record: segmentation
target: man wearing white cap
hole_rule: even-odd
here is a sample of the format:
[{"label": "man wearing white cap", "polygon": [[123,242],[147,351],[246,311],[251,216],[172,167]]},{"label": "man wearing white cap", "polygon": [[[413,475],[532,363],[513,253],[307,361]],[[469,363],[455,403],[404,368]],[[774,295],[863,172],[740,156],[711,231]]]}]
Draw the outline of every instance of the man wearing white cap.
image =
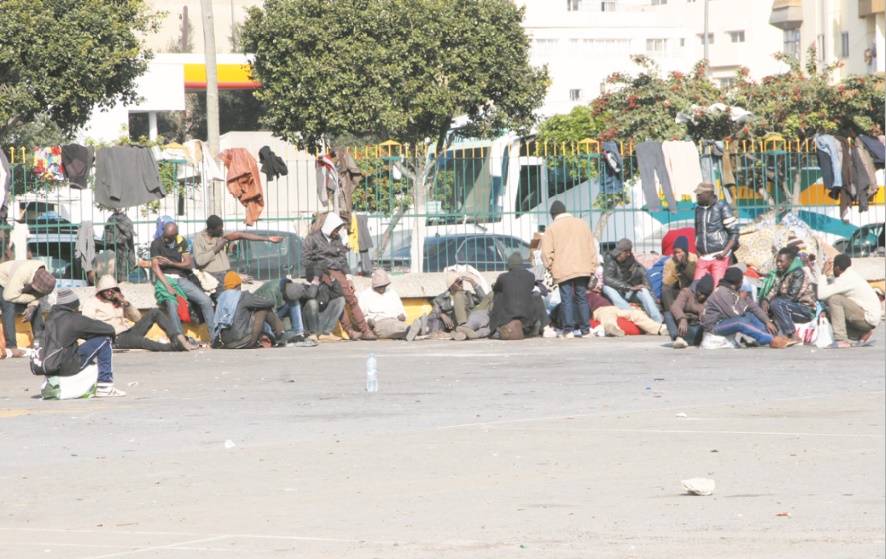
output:
[{"label": "man wearing white cap", "polygon": [[382,269],[378,269],[373,272],[371,287],[358,295],[360,309],[362,309],[368,325],[379,339],[405,339],[413,341],[421,328],[422,319],[415,319],[411,325],[406,325],[406,312],[399,295],[390,286],[391,281],[387,273]]}]

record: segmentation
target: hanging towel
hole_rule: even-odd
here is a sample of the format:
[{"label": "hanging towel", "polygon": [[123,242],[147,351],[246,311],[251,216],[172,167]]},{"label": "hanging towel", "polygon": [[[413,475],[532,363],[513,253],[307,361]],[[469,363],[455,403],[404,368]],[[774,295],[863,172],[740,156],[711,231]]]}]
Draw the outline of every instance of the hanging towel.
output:
[{"label": "hanging towel", "polygon": [[648,140],[638,144],[635,148],[637,163],[640,169],[641,181],[648,211],[653,212],[661,210],[661,205],[656,184],[656,175],[667,200],[670,213],[677,213],[677,203],[673,193],[662,150],[661,142]]},{"label": "hanging towel", "polygon": [[261,165],[261,172],[265,174],[268,181],[274,180],[279,176],[286,176],[288,173],[288,168],[284,161],[271,150],[269,146],[263,146],[259,152],[259,158]]},{"label": "hanging towel", "polygon": [[253,156],[245,148],[231,148],[223,151],[219,154],[219,158],[227,169],[227,188],[230,194],[236,198],[246,209],[245,224],[248,226],[255,225],[264,209],[264,201],[261,180],[258,166]]},{"label": "hanging towel", "polygon": [[95,149],[91,146],[84,146],[77,144],[62,145],[61,152],[64,171],[69,183],[70,187],[81,190],[89,187],[89,176],[95,157]]},{"label": "hanging towel", "polygon": [[98,204],[117,209],[141,205],[166,196],[166,191],[162,184],[157,163],[150,149],[145,147],[127,146],[125,147],[108,147],[99,149],[96,155],[95,186],[95,200]]},{"label": "hanging towel", "polygon": [[699,160],[699,153],[695,144],[690,141],[664,141],[661,146],[674,197],[679,201],[684,197],[694,198],[694,191],[703,180]]},{"label": "hanging towel", "polygon": [[81,261],[81,267],[84,272],[89,272],[93,270],[93,264],[95,257],[95,238],[93,221],[82,221],[79,228],[75,243],[75,257]]}]

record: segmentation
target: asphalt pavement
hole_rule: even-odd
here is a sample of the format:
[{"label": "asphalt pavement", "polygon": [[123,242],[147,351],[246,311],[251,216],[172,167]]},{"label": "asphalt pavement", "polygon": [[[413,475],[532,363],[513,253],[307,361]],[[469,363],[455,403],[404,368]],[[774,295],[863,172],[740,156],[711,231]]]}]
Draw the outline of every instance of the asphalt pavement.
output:
[{"label": "asphalt pavement", "polygon": [[[884,557],[886,514],[886,440],[884,394],[886,344],[881,323],[874,347],[845,350],[812,349],[671,350],[665,337],[644,336],[612,339],[498,341],[340,342],[309,348],[228,351],[206,350],[183,354],[115,353],[115,379],[128,398],[45,402],[38,398],[40,379],[29,374],[26,360],[0,360],[0,558],[360,558],[852,558]],[[717,486],[712,496],[689,496],[681,487],[681,479],[712,478]],[[379,362],[380,392],[365,393],[365,359],[374,350]]]}]

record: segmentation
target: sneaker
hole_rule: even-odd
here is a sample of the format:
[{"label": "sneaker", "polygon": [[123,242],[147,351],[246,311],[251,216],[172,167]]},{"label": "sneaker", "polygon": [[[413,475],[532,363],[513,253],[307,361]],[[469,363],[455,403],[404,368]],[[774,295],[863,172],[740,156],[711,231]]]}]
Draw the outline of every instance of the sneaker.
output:
[{"label": "sneaker", "polygon": [[416,318],[412,323],[407,331],[405,340],[410,342],[415,340],[416,336],[421,332],[422,328],[422,318]]},{"label": "sneaker", "polygon": [[[360,332],[354,331],[352,332],[347,332],[348,339],[351,341],[356,341],[360,340],[362,336]],[[322,335],[321,337],[321,342],[322,340]],[[342,339],[344,338],[340,338],[338,339]]]},{"label": "sneaker", "polygon": [[335,342],[340,341],[343,339],[337,335],[331,334],[322,334],[317,337],[317,340],[321,342]]},{"label": "sneaker", "polygon": [[472,329],[465,326],[460,326],[456,328],[456,332],[460,332],[464,334],[466,338],[471,340],[479,338],[479,335]]},{"label": "sneaker", "polygon": [[789,343],[789,338],[778,336],[773,338],[769,345],[774,349],[782,349],[787,347]]},{"label": "sneaker", "polygon": [[292,331],[288,331],[281,334],[281,335],[277,340],[275,344],[276,347],[285,347],[287,343],[293,343],[299,341],[303,341],[304,337]]},{"label": "sneaker", "polygon": [[668,335],[668,332],[667,327],[665,324],[661,324],[658,331],[658,335],[661,336]]},{"label": "sneaker", "polygon": [[453,339],[453,335],[449,333],[441,330],[430,333],[427,337],[427,339],[434,340],[449,340]]},{"label": "sneaker", "polygon": [[123,397],[127,395],[127,393],[114,387],[114,384],[108,384],[98,383],[94,396],[94,397],[98,398],[113,397]]},{"label": "sneaker", "polygon": [[460,329],[456,329],[456,330],[452,332],[451,337],[453,340],[458,341],[464,341],[467,339],[467,335],[462,331]]},{"label": "sneaker", "polygon": [[606,323],[604,326],[604,330],[605,334],[614,337],[624,337],[626,333],[615,324],[610,323]]},{"label": "sneaker", "polygon": [[575,335],[571,331],[567,333],[562,333],[558,335],[559,340],[560,339],[573,339]]},{"label": "sneaker", "polygon": [[683,349],[687,347],[688,347],[688,343],[681,337],[678,336],[674,341],[673,344],[673,348],[676,349]]}]

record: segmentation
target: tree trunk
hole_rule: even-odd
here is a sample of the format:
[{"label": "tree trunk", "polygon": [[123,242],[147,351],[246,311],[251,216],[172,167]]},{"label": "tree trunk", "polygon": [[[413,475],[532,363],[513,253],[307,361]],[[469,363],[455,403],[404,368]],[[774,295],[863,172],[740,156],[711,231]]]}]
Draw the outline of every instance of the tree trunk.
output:
[{"label": "tree trunk", "polygon": [[605,210],[601,215],[596,225],[595,225],[593,233],[596,240],[600,242],[601,239],[604,232],[609,219],[615,213],[611,210]]}]

